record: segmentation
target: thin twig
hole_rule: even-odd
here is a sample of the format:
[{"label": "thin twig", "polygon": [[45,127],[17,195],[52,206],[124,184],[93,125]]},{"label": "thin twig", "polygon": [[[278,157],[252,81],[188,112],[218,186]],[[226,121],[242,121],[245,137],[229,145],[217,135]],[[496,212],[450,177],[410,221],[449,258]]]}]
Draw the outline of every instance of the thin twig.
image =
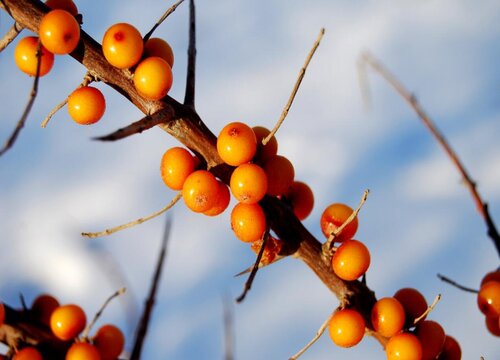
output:
[{"label": "thin twig", "polygon": [[468,292],[475,293],[477,294],[479,291],[475,289],[463,286],[464,285],[459,284],[453,280],[441,274],[437,274],[438,278],[442,281],[447,283],[461,290]]},{"label": "thin twig", "polygon": [[177,194],[171,201],[168,205],[156,212],[152,214],[129,222],[100,232],[82,232],[81,235],[85,237],[94,238],[109,235],[122,230],[135,226],[152,219],[162,214],[167,211],[175,205],[179,200],[182,196],[182,192],[178,192]]},{"label": "thin twig", "polygon": [[126,288],[122,287],[114,293],[105,301],[92,320],[87,326],[82,334],[82,339],[87,339],[89,335],[92,328],[100,317],[105,309],[112,300],[117,297],[125,293],[126,292]]},{"label": "thin twig", "polygon": [[438,294],[435,298],[433,302],[426,310],[426,311],[414,320],[414,325],[416,325],[423,319],[432,311],[433,311],[438,302],[441,300],[441,294]]},{"label": "thin twig", "polygon": [[167,216],[167,221],[165,227],[163,239],[154,275],[151,283],[151,287],[149,295],[146,301],[143,313],[140,322],[139,322],[133,348],[130,358],[130,360],[139,360],[141,355],[142,348],[147,332],[151,315],[154,305],[158,288],[163,265],[165,259],[168,240],[171,232],[171,218]]},{"label": "thin twig", "polygon": [[276,133],[284,121],[291,107],[302,81],[304,77],[308,66],[315,52],[318,47],[323,36],[325,32],[325,28],[321,28],[320,32],[312,48],[309,53],[303,66],[300,70],[299,75],[287,103],[284,108],[278,121],[270,133],[262,140],[262,144],[265,146]]},{"label": "thin twig", "polygon": [[175,11],[176,9],[184,0],[179,0],[178,2],[173,5],[168,9],[167,10],[155,24],[149,32],[143,37],[143,41],[145,42],[151,37],[153,33],[169,15]]},{"label": "thin twig", "polygon": [[11,148],[14,144],[21,130],[24,126],[28,116],[34,103],[37,93],[38,89],[39,77],[40,72],[42,51],[41,50],[41,43],[39,40],[37,50],[37,63],[34,81],[33,85],[28,102],[24,111],[21,117],[18,122],[16,127],[4,146],[0,151],[0,157]]},{"label": "thin twig", "polygon": [[190,13],[189,26],[189,45],[188,50],[187,73],[186,87],[185,91],[184,104],[193,108],[195,107],[195,79],[196,57],[196,28],[195,9],[194,0],[190,0],[189,15]]},{"label": "thin twig", "polygon": [[0,39],[0,52],[4,50],[18,35],[23,29],[23,27],[16,22],[8,31],[4,36],[4,37]]},{"label": "thin twig", "polygon": [[386,80],[395,90],[409,105],[416,113],[420,119],[443,149],[461,175],[471,195],[477,210],[486,223],[488,234],[494,243],[498,254],[500,257],[500,235],[489,213],[487,205],[482,199],[476,187],[476,183],[470,176],[455,152],[445,138],[438,129],[435,124],[421,106],[416,97],[405,88],[392,73],[377,60],[373,55],[368,52],[364,52],[359,60],[368,65]]},{"label": "thin twig", "polygon": [[314,337],[309,342],[309,343],[298,352],[294,355],[289,358],[289,360],[295,360],[299,358],[302,355],[320,338],[325,331],[329,324],[331,319],[331,315],[321,326],[318,330]]},{"label": "thin twig", "polygon": [[234,322],[231,303],[226,295],[223,302],[224,318],[224,360],[234,360]]}]

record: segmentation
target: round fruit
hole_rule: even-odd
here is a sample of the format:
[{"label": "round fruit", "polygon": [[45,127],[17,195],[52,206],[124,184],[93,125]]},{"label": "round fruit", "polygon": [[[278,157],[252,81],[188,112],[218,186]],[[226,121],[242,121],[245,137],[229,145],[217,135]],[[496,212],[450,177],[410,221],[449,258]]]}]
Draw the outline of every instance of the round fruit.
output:
[{"label": "round fruit", "polygon": [[[428,306],[424,296],[417,290],[413,288],[402,288],[395,293],[394,296],[402,305],[405,311],[406,325],[408,327],[413,327],[415,319],[418,318],[427,310]],[[424,317],[422,320],[426,319]]]},{"label": "round fruit", "polygon": [[[14,57],[17,67],[25,73],[31,76],[36,76],[38,58],[37,54],[38,50],[38,38],[33,36],[28,36],[19,41],[15,48]],[[54,63],[54,55],[50,52],[42,45],[41,48],[40,65],[39,76],[41,77],[47,74],[51,69]]]},{"label": "round fruit", "polygon": [[391,337],[402,330],[405,322],[405,312],[403,307],[397,299],[391,297],[387,297],[378,300],[373,307],[371,313],[371,319],[374,329],[381,335],[385,337]]},{"label": "round fruit", "polygon": [[192,211],[200,213],[204,212],[213,207],[216,202],[216,198],[218,194],[218,183],[213,174],[206,170],[197,170],[190,174],[186,179],[183,186],[182,191],[183,198],[185,203]]},{"label": "round fruit", "polygon": [[39,351],[36,348],[32,347],[26,347],[16,352],[17,353],[13,356],[12,360],[43,360],[43,358]]},{"label": "round fruit", "polygon": [[294,180],[295,173],[293,165],[286,157],[279,155],[275,155],[268,158],[265,162],[263,167],[268,179],[268,187],[267,194],[273,196],[277,196],[282,195],[287,193]]},{"label": "round fruit", "polygon": [[3,303],[0,302],[0,326],[4,323],[5,319],[5,308],[3,304]]},{"label": "round fruit", "polygon": [[313,209],[314,203],[314,195],[310,187],[306,184],[302,182],[298,181],[294,181],[286,194],[286,198],[289,202],[297,218],[302,221],[309,216]]},{"label": "round fruit", "polygon": [[244,242],[253,242],[261,239],[266,229],[266,220],[264,212],[259,204],[252,204],[238,203],[233,209],[231,215],[231,227],[237,238]]},{"label": "round fruit", "polygon": [[221,131],[217,139],[217,151],[222,160],[226,163],[233,166],[238,166],[244,163],[251,161],[256,152],[257,144],[255,135],[252,129],[247,125],[240,122],[234,122],[225,126]]},{"label": "round fruit", "polygon": [[496,336],[500,336],[500,317],[485,317],[486,326],[488,330],[492,335]]},{"label": "round fruit", "polygon": [[80,27],[77,21],[73,15],[67,11],[60,9],[55,9],[47,13],[42,17],[39,28],[39,32],[40,40],[48,51],[54,54],[70,54],[77,46],[80,39]]},{"label": "round fruit", "polygon": [[118,23],[108,28],[103,37],[102,44],[103,53],[107,61],[114,66],[121,69],[129,68],[137,64],[141,58],[144,46],[142,37],[139,31],[132,25],[125,23]]},{"label": "round fruit", "polygon": [[66,355],[66,360],[99,360],[103,359],[100,354],[98,350],[94,345],[87,343],[82,342],[80,343],[74,343],[69,349]]},{"label": "round fruit", "polygon": [[445,338],[445,340],[442,351],[438,357],[437,359],[440,360],[461,360],[462,352],[461,354],[461,349],[459,343],[452,337],[448,335]]},{"label": "round fruit", "polygon": [[230,179],[230,186],[233,196],[240,202],[251,204],[256,203],[262,199],[265,195],[267,190],[267,177],[265,172],[259,165],[248,163],[238,166],[233,172]]},{"label": "round fruit", "polygon": [[500,282],[500,270],[496,270],[488,273],[484,276],[481,282],[481,286],[490,281],[495,281]]},{"label": "round fruit", "polygon": [[106,106],[105,99],[101,91],[94,87],[88,86],[83,86],[73,91],[68,98],[68,111],[71,118],[77,123],[81,125],[89,125],[98,122],[102,117],[105,111]]},{"label": "round fruit", "polygon": [[481,312],[487,316],[495,318],[500,317],[500,282],[494,281],[488,281],[482,285],[478,294],[477,299],[478,306]]},{"label": "round fruit", "polygon": [[228,206],[230,202],[230,194],[229,189],[226,184],[218,180],[217,179],[218,185],[218,190],[215,203],[211,208],[203,213],[204,215],[211,216],[216,216],[220,214],[225,211]]},{"label": "round fruit", "polygon": [[267,144],[265,145],[262,144],[262,140],[270,134],[270,130],[264,127],[260,126],[256,126],[252,128],[255,134],[257,142],[257,150],[255,156],[255,161],[263,164],[266,160],[272,156],[277,155],[278,143],[275,137],[276,136],[272,136]]},{"label": "round fruit", "polygon": [[335,312],[330,320],[328,328],[330,336],[333,342],[338,346],[346,348],[351,347],[359,343],[363,338],[365,331],[365,322],[362,316],[357,311],[350,309],[344,309]]},{"label": "round fruit", "polygon": [[332,268],[336,275],[340,278],[347,281],[352,281],[357,279],[365,273],[369,267],[370,263],[370,254],[366,246],[358,240],[345,240],[338,248],[332,258]]},{"label": "round fruit", "polygon": [[156,56],[161,58],[165,60],[170,66],[172,69],[174,62],[174,55],[171,46],[164,40],[160,38],[151,38],[146,41],[144,48],[144,57],[149,57]]},{"label": "round fruit", "polygon": [[42,323],[50,327],[50,322],[51,316],[55,309],[60,306],[59,301],[52,296],[47,294],[42,294],[37,297],[33,302],[30,310],[34,317],[38,319]]},{"label": "round fruit", "polygon": [[45,0],[45,5],[52,9],[60,9],[65,10],[74,16],[78,15],[78,10],[76,4],[71,0],[47,0],[46,2]]},{"label": "round fruit", "polygon": [[390,338],[390,339],[386,346],[386,354],[388,360],[422,360],[422,346],[419,340],[416,336],[409,333],[399,333]]},{"label": "round fruit", "polygon": [[187,150],[181,147],[174,147],[167,150],[162,157],[160,168],[161,176],[165,184],[170,188],[174,190],[181,190],[186,179],[192,172],[194,172],[198,162],[196,158]]},{"label": "round fruit", "polygon": [[165,60],[159,57],[149,57],[140,62],[135,71],[133,80],[136,90],[145,98],[152,100],[159,100],[166,96],[172,86],[173,78],[171,67]]},{"label": "round fruit", "polygon": [[113,360],[117,358],[121,353],[123,351],[125,339],[123,334],[121,330],[115,326],[110,324],[108,324],[101,327],[98,331],[93,340],[94,344],[101,356],[101,360]]},{"label": "round fruit", "polygon": [[416,335],[420,341],[422,348],[422,360],[431,360],[436,358],[441,351],[443,347],[445,340],[446,335],[441,325],[434,321],[429,320],[425,320],[418,323],[416,330]]},{"label": "round fruit", "polygon": [[56,308],[52,314],[50,321],[50,326],[54,335],[60,339],[66,341],[74,338],[85,328],[86,322],[86,316],[83,310],[77,305],[70,304],[68,305],[63,305]]},{"label": "round fruit", "polygon": [[[322,231],[326,238],[327,238],[349,218],[353,212],[353,209],[346,205],[341,203],[333,203],[326,208],[323,212],[321,218],[320,223]],[[336,242],[341,242],[348,239],[352,239],[356,232],[358,227],[358,219],[356,216],[349,224],[345,226],[343,230],[335,239]]]}]

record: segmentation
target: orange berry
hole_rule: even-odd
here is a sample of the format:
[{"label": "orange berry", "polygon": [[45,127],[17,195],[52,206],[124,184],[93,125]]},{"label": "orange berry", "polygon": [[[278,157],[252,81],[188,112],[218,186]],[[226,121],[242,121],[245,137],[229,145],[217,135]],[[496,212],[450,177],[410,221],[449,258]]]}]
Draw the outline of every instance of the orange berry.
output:
[{"label": "orange berry", "polygon": [[[333,203],[326,208],[323,212],[321,218],[320,223],[322,231],[326,238],[329,238],[330,234],[342,225],[349,217],[353,212],[352,208],[344,204],[340,203]],[[340,242],[348,239],[352,239],[356,232],[358,227],[358,219],[356,216],[343,230],[335,239],[335,241]]]},{"label": "orange berry", "polygon": [[43,358],[39,351],[36,348],[32,347],[26,347],[21,350],[20,350],[13,356],[12,360],[43,360]]},{"label": "orange berry", "polygon": [[149,57],[156,56],[161,58],[165,60],[170,66],[172,69],[174,62],[174,55],[171,46],[164,40],[160,38],[151,38],[146,41],[144,48],[144,57]]},{"label": "orange berry", "polygon": [[37,297],[33,302],[31,306],[31,311],[34,316],[43,324],[50,326],[50,322],[51,316],[53,312],[56,308],[60,306],[59,301],[52,296],[47,294],[42,294]]},{"label": "orange berry", "polygon": [[137,64],[141,58],[144,46],[142,37],[139,31],[133,26],[127,23],[117,23],[108,28],[103,37],[102,44],[103,53],[107,61],[114,66],[121,69],[129,68]]},{"label": "orange berry", "polygon": [[255,134],[257,142],[257,150],[255,156],[255,161],[263,164],[266,160],[272,156],[277,155],[278,143],[275,137],[276,136],[272,136],[267,144],[265,145],[262,144],[262,140],[270,134],[270,130],[264,127],[260,126],[256,126],[252,128]]},{"label": "orange berry", "polygon": [[106,107],[105,99],[101,91],[95,87],[87,86],[83,86],[73,91],[68,98],[68,111],[70,116],[77,124],[86,125],[94,124],[100,120],[104,114]]},{"label": "orange berry", "polygon": [[434,321],[430,320],[425,320],[418,323],[415,334],[418,338],[422,346],[422,360],[428,360],[435,359],[441,351],[443,347],[445,340],[446,335],[443,329],[440,324]]},{"label": "orange berry", "polygon": [[204,215],[211,216],[216,216],[220,214],[225,211],[228,206],[230,202],[230,194],[228,186],[224,183],[218,180],[217,179],[218,185],[218,189],[216,198],[215,203],[211,208],[203,213]]},{"label": "orange berry", "polygon": [[80,39],[80,27],[77,21],[73,15],[67,11],[60,9],[55,9],[47,13],[42,17],[39,28],[39,32],[40,40],[47,50],[54,54],[70,54],[77,46]]},{"label": "orange berry", "polygon": [[478,294],[477,299],[477,303],[480,311],[488,317],[494,317],[492,318],[500,317],[500,282],[494,281],[488,281],[482,285]]},{"label": "orange berry", "polygon": [[233,196],[240,202],[251,204],[256,203],[262,199],[265,195],[267,190],[267,177],[265,172],[259,165],[248,163],[238,166],[233,172],[230,179],[230,186]]},{"label": "orange berry", "polygon": [[99,360],[103,359],[100,354],[98,350],[94,345],[87,343],[82,342],[80,343],[74,343],[69,349],[66,355],[65,360]]},{"label": "orange berry", "polygon": [[86,316],[83,310],[77,305],[69,304],[71,305],[64,305],[60,306],[53,311],[50,321],[50,326],[54,335],[60,339],[66,341],[74,338],[85,328],[86,322]]},{"label": "orange berry", "polygon": [[263,167],[268,179],[268,187],[267,194],[273,196],[277,196],[282,195],[287,193],[294,180],[295,173],[294,168],[292,164],[286,157],[279,155],[275,155],[268,158],[265,162]]},{"label": "orange berry", "polygon": [[302,182],[298,181],[294,181],[286,194],[286,198],[289,202],[297,218],[302,221],[309,216],[313,209],[314,203],[314,195],[310,187],[306,184]]},{"label": "orange berry", "polygon": [[490,281],[495,281],[500,282],[500,270],[496,270],[488,273],[484,276],[481,282],[481,286]]},{"label": "orange berry", "polygon": [[113,360],[117,358],[121,353],[123,351],[125,340],[124,336],[121,330],[117,327],[111,324],[108,324],[101,327],[97,332],[93,340],[95,346],[100,354],[102,360]]},{"label": "orange berry", "polygon": [[47,0],[46,2],[45,0],[45,5],[52,9],[60,9],[65,10],[74,16],[78,15],[78,10],[76,4],[71,0]]},{"label": "orange berry", "polygon": [[5,319],[5,309],[4,304],[0,302],[0,326],[4,323]]},{"label": "orange berry", "polygon": [[[260,261],[260,265],[267,265],[273,262],[279,254],[281,250],[283,245],[282,241],[272,236],[269,236]],[[264,240],[260,239],[251,243],[251,248],[252,250],[257,256],[261,248],[263,241]]]},{"label": "orange berry", "polygon": [[[16,46],[14,53],[14,57],[17,67],[22,71],[31,76],[36,76],[36,72],[38,59],[37,55],[38,47],[38,38],[34,36],[28,36],[19,41],[19,42]],[[50,52],[42,45],[41,48],[39,77],[46,75],[51,70],[54,63],[54,55]]]},{"label": "orange berry", "polygon": [[217,139],[217,150],[219,155],[225,163],[233,166],[237,166],[252,160],[256,152],[257,144],[255,135],[252,129],[248,126],[240,122],[234,122],[225,126],[221,131]]},{"label": "orange berry", "polygon": [[231,227],[237,238],[244,242],[253,242],[261,239],[266,229],[266,220],[264,212],[259,204],[252,204],[238,203],[233,209],[231,213]]},{"label": "orange berry", "polygon": [[345,240],[338,248],[332,257],[332,266],[333,270],[338,277],[344,280],[349,281],[356,280],[366,272],[370,264],[370,254],[366,246],[361,242],[357,240]]},{"label": "orange berry", "polygon": [[485,320],[486,326],[488,330],[492,335],[496,336],[500,336],[500,317],[485,317]]},{"label": "orange berry", "polygon": [[218,182],[213,174],[206,170],[197,170],[189,175],[184,182],[182,190],[183,198],[185,203],[192,211],[200,213],[204,212],[213,207],[216,202],[216,198],[218,194]]},{"label": "orange berry", "polygon": [[348,348],[357,345],[363,338],[365,331],[365,322],[362,316],[357,311],[350,309],[343,309],[335,312],[331,318],[328,326],[331,339],[338,346]]},{"label": "orange berry", "polygon": [[172,86],[173,78],[171,67],[165,60],[159,57],[149,57],[140,62],[135,71],[133,80],[136,90],[145,98],[152,100],[159,100],[166,96]]},{"label": "orange berry", "polygon": [[388,360],[422,360],[422,345],[419,340],[416,336],[409,333],[399,333],[390,338],[390,339],[386,346],[386,354]]},{"label": "orange berry", "polygon": [[402,330],[405,322],[405,312],[403,307],[399,301],[392,297],[388,297],[377,300],[371,311],[371,319],[374,329],[381,335],[385,337],[391,337]]},{"label": "orange berry", "polygon": [[181,147],[174,147],[167,150],[164,154],[161,160],[160,170],[162,179],[167,186],[174,190],[181,190],[186,179],[191,173],[195,171],[198,161],[189,151]]},{"label": "orange berry", "polygon": [[442,351],[438,357],[436,358],[439,360],[461,360],[461,355],[462,355],[460,346],[458,342],[452,337],[448,335],[445,338],[445,340]]},{"label": "orange berry", "polygon": [[[428,306],[424,296],[417,290],[413,288],[402,288],[395,293],[394,296],[402,305],[405,311],[406,325],[408,327],[413,327],[415,319],[419,317],[427,310]],[[424,317],[422,320],[426,319]]]}]

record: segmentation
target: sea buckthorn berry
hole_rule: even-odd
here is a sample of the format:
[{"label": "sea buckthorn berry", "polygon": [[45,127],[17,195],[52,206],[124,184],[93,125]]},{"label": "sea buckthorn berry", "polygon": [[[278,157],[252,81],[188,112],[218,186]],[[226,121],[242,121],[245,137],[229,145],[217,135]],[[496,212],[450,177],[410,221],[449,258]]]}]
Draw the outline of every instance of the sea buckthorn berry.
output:
[{"label": "sea buckthorn berry", "polygon": [[80,27],[77,21],[73,15],[67,11],[60,9],[55,9],[47,13],[42,17],[39,28],[39,36],[43,46],[52,53],[61,55],[71,53],[78,45],[80,38]]},{"label": "sea buckthorn berry", "polygon": [[371,313],[371,319],[374,329],[381,335],[385,337],[391,337],[402,330],[405,322],[405,312],[403,307],[399,301],[392,297],[386,297],[378,300],[373,307]]},{"label": "sea buckthorn berry", "polygon": [[481,286],[490,281],[495,281],[500,282],[500,270],[496,270],[488,273],[484,276],[481,282]]},{"label": "sea buckthorn berry", "polygon": [[365,331],[365,322],[362,316],[357,311],[350,309],[343,309],[335,312],[330,320],[328,328],[329,328],[329,333],[332,340],[337,346],[348,348],[357,345],[363,338]]},{"label": "sea buckthorn berry", "polygon": [[443,329],[440,324],[434,321],[430,320],[426,320],[418,323],[415,334],[418,338],[422,346],[422,360],[428,360],[435,359],[441,351],[443,347],[445,340],[446,335]]},{"label": "sea buckthorn berry", "polygon": [[54,310],[51,316],[50,325],[53,334],[60,339],[66,341],[74,338],[85,328],[86,322],[86,316],[83,310],[77,305],[70,304],[60,306]]},{"label": "sea buckthorn berry", "polygon": [[151,38],[146,41],[144,48],[144,57],[149,57],[156,56],[161,58],[165,60],[170,66],[172,69],[174,62],[174,55],[171,46],[164,40],[160,38]]},{"label": "sea buckthorn berry", "polygon": [[357,279],[365,273],[369,267],[370,263],[370,254],[366,246],[361,242],[357,240],[345,240],[338,248],[332,257],[332,268],[336,275],[340,278],[347,281],[352,281]]},{"label": "sea buckthorn berry", "polygon": [[437,358],[439,360],[461,360],[462,352],[459,344],[456,340],[456,339],[448,335],[445,337],[445,341],[443,347],[443,348],[440,354]]},{"label": "sea buckthorn berry", "polygon": [[203,213],[204,215],[211,216],[216,216],[220,214],[225,211],[228,206],[230,202],[230,192],[228,186],[224,183],[218,180],[217,179],[218,185],[218,189],[216,198],[215,203],[211,208]]},{"label": "sea buckthorn berry", "polygon": [[488,317],[494,317],[492,318],[500,317],[500,282],[494,281],[488,281],[482,285],[478,294],[477,299],[477,303],[480,311]]},{"label": "sea buckthorn berry", "polygon": [[218,183],[214,175],[206,170],[197,170],[190,174],[186,179],[183,186],[182,193],[185,204],[193,211],[196,212],[201,213],[206,211],[213,207],[216,202],[216,198],[218,194]]},{"label": "sea buckthorn berry", "polygon": [[170,188],[174,190],[181,190],[186,179],[191,173],[195,171],[198,161],[189,151],[181,147],[174,147],[167,150],[162,157],[160,168],[161,176],[165,184]]},{"label": "sea buckthorn berry", "polygon": [[73,91],[68,98],[68,111],[70,116],[77,124],[86,125],[94,124],[100,120],[104,114],[106,107],[105,98],[99,89],[89,86],[83,86]]},{"label": "sea buckthorn berry", "polygon": [[66,355],[65,360],[103,360],[98,350],[93,344],[87,343],[82,342],[80,343],[74,343],[69,349]]},{"label": "sea buckthorn berry", "polygon": [[292,164],[286,157],[279,155],[275,155],[268,158],[265,162],[263,167],[268,179],[268,187],[267,194],[273,196],[277,196],[281,195],[286,194],[292,184],[294,180],[295,173],[294,168]]},{"label": "sea buckthorn berry", "polygon": [[121,353],[123,351],[125,340],[124,336],[121,330],[117,327],[111,324],[107,324],[102,326],[97,332],[93,340],[93,344],[97,349],[101,357],[101,360],[115,360]]},{"label": "sea buckthorn berry", "polygon": [[221,131],[217,139],[217,150],[219,155],[225,163],[234,166],[238,166],[244,163],[251,161],[256,152],[257,146],[256,138],[252,128],[240,122],[233,122],[225,126]]},{"label": "sea buckthorn berry", "polygon": [[[427,310],[428,306],[424,296],[417,290],[413,288],[402,288],[395,293],[394,296],[402,305],[405,311],[406,324],[404,325],[407,327],[413,327],[415,319],[420,317]],[[424,317],[422,320],[426,319]]]},{"label": "sea buckthorn berry", "polygon": [[251,204],[256,203],[262,199],[265,195],[267,190],[267,177],[265,172],[259,165],[249,163],[238,166],[233,172],[230,179],[230,186],[233,196],[240,202]]},{"label": "sea buckthorn berry", "polygon": [[386,346],[386,354],[388,360],[422,360],[422,345],[419,340],[415,335],[408,333],[399,333],[390,338],[390,339]]},{"label": "sea buckthorn berry", "polygon": [[26,347],[16,352],[17,353],[13,356],[12,360],[43,360],[43,358],[39,351],[36,348],[32,347]]},{"label": "sea buckthorn berry", "polygon": [[3,304],[3,303],[0,302],[0,326],[4,323],[5,319],[5,308]]},{"label": "sea buckthorn berry", "polygon": [[302,221],[309,216],[313,209],[314,205],[314,195],[311,189],[308,185],[303,182],[298,181],[294,181],[286,194],[286,198],[289,202],[297,218]]},{"label": "sea buckthorn berry", "polygon": [[[15,61],[18,68],[25,73],[31,76],[36,76],[36,72],[38,59],[37,55],[38,47],[38,38],[34,36],[28,36],[20,40],[15,49],[14,56]],[[42,45],[41,48],[39,77],[46,75],[51,70],[54,63],[54,55],[50,52]]]},{"label": "sea buckthorn berry", "polygon": [[78,15],[78,10],[76,4],[71,0],[47,0],[46,2],[45,0],[45,5],[52,9],[60,9],[65,10],[74,16]]},{"label": "sea buckthorn berry", "polygon": [[488,330],[492,335],[496,336],[500,336],[500,317],[485,317],[485,320],[486,326]]},{"label": "sea buckthorn berry", "polygon": [[102,44],[103,53],[107,61],[114,66],[121,69],[129,68],[137,64],[141,58],[144,46],[142,37],[139,31],[133,26],[127,23],[117,23],[108,28],[103,37]]},{"label": "sea buckthorn berry", "polygon": [[50,327],[50,319],[53,312],[56,308],[60,306],[58,300],[52,296],[47,294],[42,294],[37,297],[33,302],[30,310],[34,317],[38,319],[42,323]]},{"label": "sea buckthorn berry", "polygon": [[133,80],[136,90],[145,98],[152,100],[159,100],[168,94],[173,82],[173,77],[170,65],[163,59],[159,57],[149,57],[140,62],[135,71]]},{"label": "sea buckthorn berry", "polygon": [[238,203],[233,209],[231,213],[231,227],[237,238],[244,242],[253,242],[261,239],[266,229],[266,220],[264,212],[259,204],[250,204]]},{"label": "sea buckthorn berry", "polygon": [[[321,228],[323,233],[327,238],[349,218],[353,212],[352,208],[344,204],[340,203],[334,203],[330,205],[323,211],[320,222]],[[357,231],[358,225],[358,219],[356,216],[342,231],[335,239],[338,243],[348,239],[352,239]]]},{"label": "sea buckthorn berry", "polygon": [[256,126],[252,128],[255,134],[257,142],[257,150],[255,156],[255,161],[263,164],[266,160],[272,156],[277,155],[278,147],[278,143],[275,137],[276,136],[272,136],[267,144],[265,145],[262,144],[262,140],[270,134],[270,130],[264,127],[260,126]]},{"label": "sea buckthorn berry", "polygon": [[[267,240],[266,245],[259,264],[264,266],[269,264],[273,262],[279,254],[281,250],[283,245],[282,241],[270,235]],[[251,248],[252,250],[257,256],[261,248],[263,241],[264,240],[260,239],[251,243]]]}]

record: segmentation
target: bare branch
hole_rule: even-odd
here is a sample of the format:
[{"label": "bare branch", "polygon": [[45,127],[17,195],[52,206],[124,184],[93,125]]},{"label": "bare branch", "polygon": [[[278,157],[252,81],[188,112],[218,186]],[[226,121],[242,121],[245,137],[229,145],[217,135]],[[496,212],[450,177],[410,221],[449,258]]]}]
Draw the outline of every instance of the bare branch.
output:
[{"label": "bare branch", "polygon": [[196,57],[196,26],[195,9],[194,0],[190,0],[190,5],[189,12],[190,16],[189,25],[189,42],[188,53],[187,74],[186,87],[184,100],[184,104],[193,108],[195,107],[195,79]]},{"label": "bare branch", "polygon": [[105,309],[112,300],[117,297],[125,293],[126,289],[125,288],[121,288],[114,293],[105,301],[92,320],[87,326],[84,331],[83,330],[82,337],[83,339],[87,339],[92,328],[100,317]]},{"label": "bare branch", "polygon": [[432,311],[433,311],[438,302],[441,300],[441,294],[438,294],[431,305],[426,309],[426,311],[414,320],[414,325],[416,325],[423,319]]},{"label": "bare branch", "polygon": [[331,315],[329,316],[325,322],[321,325],[316,334],[306,346],[301,349],[301,350],[291,357],[290,356],[289,360],[295,360],[299,358],[302,355],[320,338],[325,331],[329,324],[331,319]]},{"label": "bare branch", "polygon": [[151,37],[153,33],[169,15],[175,11],[176,9],[184,0],[179,0],[178,2],[173,5],[168,9],[167,10],[155,24],[152,28],[143,38],[144,42],[145,42]]},{"label": "bare branch", "polygon": [[4,50],[18,35],[23,29],[23,27],[16,22],[8,31],[4,36],[4,37],[0,39],[0,52]]},{"label": "bare branch", "polygon": [[447,283],[461,290],[468,292],[475,293],[477,294],[479,291],[475,289],[463,286],[464,285],[459,284],[453,280],[443,275],[439,274],[437,274],[438,278],[442,281]]}]

